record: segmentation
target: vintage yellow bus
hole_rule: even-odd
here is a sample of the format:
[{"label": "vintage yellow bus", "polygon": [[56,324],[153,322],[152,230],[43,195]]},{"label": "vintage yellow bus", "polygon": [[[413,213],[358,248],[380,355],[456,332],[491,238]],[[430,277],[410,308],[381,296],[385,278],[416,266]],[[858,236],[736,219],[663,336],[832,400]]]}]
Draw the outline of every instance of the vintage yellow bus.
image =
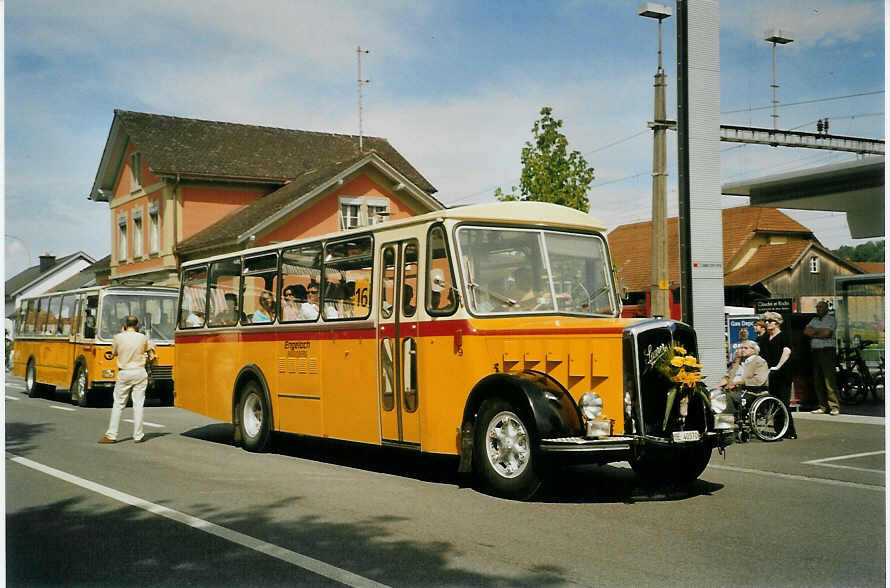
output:
[{"label": "vintage yellow bus", "polygon": [[235,425],[235,438],[249,450],[263,451],[274,431],[458,456],[460,472],[473,472],[482,488],[505,497],[527,498],[537,490],[549,465],[567,461],[597,463],[628,460],[642,475],[692,481],[705,469],[713,449],[731,443],[731,425],[715,417],[707,398],[694,397],[669,408],[668,386],[651,368],[654,350],[680,344],[694,354],[697,336],[687,324],[665,319],[623,319],[602,224],[586,214],[553,204],[514,202],[460,207],[316,238],[280,243],[187,263],[182,266],[179,319],[176,336],[177,406]]},{"label": "vintage yellow bus", "polygon": [[112,337],[121,330],[126,315],[135,315],[140,320],[140,328],[156,346],[157,359],[150,367],[150,382],[147,394],[171,405],[173,400],[173,346],[178,292],[175,288],[151,287],[102,286],[53,293],[22,299],[17,317],[13,373],[25,378],[27,394],[32,397],[52,394],[56,388],[69,390],[72,402],[86,407],[101,396],[108,400],[115,384],[117,369],[116,359],[111,354]]}]

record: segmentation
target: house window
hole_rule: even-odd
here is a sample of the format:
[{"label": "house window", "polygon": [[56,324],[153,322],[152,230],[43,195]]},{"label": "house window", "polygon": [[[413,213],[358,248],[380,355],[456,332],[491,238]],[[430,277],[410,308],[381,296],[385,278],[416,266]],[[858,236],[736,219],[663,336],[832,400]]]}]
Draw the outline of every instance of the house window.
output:
[{"label": "house window", "polygon": [[149,254],[156,254],[159,252],[160,240],[159,209],[158,200],[153,200],[149,206]]},{"label": "house window", "polygon": [[118,261],[121,262],[126,261],[128,252],[127,247],[127,219],[125,215],[118,218]]},{"label": "house window", "polygon": [[142,186],[142,172],[141,155],[139,152],[135,152],[130,155],[131,192],[138,191]]},{"label": "house window", "polygon": [[810,273],[820,273],[820,259],[816,256],[812,256],[809,261],[810,267]]},{"label": "house window", "polygon": [[134,258],[141,258],[143,255],[143,233],[142,210],[136,210],[133,215],[134,230],[133,232]]},{"label": "house window", "polygon": [[389,201],[384,199],[380,200],[369,200],[367,203],[367,211],[368,225],[374,225],[383,222],[389,218]]},{"label": "house window", "polygon": [[340,230],[355,228],[361,226],[361,214],[362,200],[359,198],[340,198]]}]

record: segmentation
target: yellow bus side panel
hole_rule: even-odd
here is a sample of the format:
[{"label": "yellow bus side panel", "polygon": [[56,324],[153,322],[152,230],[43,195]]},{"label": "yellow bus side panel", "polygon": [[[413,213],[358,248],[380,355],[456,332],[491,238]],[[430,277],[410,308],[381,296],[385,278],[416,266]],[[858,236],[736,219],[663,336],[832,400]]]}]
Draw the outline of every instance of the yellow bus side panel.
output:
[{"label": "yellow bus side panel", "polygon": [[[209,394],[210,387],[205,385],[203,374],[204,370],[204,349],[207,343],[200,342],[176,343],[175,350],[176,358],[174,371],[175,387],[175,406],[211,417],[206,411],[206,400]],[[231,414],[224,416],[213,416],[218,419],[231,423]]]},{"label": "yellow bus side panel", "polygon": [[323,341],[322,378],[324,384],[321,388],[324,420],[324,433],[327,437],[352,440],[367,443],[379,443],[377,378],[376,367],[376,343],[374,339],[335,339]]}]

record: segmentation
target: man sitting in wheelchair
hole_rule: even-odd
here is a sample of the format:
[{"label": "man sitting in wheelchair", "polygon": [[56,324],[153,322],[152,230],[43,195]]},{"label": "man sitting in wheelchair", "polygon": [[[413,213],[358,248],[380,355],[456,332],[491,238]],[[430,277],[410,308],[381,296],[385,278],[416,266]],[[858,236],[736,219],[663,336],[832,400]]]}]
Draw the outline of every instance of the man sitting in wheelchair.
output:
[{"label": "man sitting in wheelchair", "polygon": [[770,371],[767,363],[759,354],[759,345],[754,341],[749,340],[744,342],[737,352],[738,361],[733,363],[727,374],[719,382],[720,387],[711,390],[712,408],[719,413],[735,414],[736,438],[742,442],[746,442],[752,433],[763,441],[775,441],[780,439],[787,433],[789,422],[787,410],[780,400],[768,394],[768,379]]}]

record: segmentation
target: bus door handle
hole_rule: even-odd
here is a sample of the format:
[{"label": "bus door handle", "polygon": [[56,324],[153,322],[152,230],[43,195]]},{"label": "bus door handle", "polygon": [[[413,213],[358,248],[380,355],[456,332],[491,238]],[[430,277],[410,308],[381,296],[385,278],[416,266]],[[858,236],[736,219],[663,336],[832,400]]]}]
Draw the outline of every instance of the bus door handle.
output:
[{"label": "bus door handle", "polygon": [[462,350],[462,329],[458,329],[454,332],[453,339],[453,343],[454,353],[458,355],[462,355],[463,351]]}]

